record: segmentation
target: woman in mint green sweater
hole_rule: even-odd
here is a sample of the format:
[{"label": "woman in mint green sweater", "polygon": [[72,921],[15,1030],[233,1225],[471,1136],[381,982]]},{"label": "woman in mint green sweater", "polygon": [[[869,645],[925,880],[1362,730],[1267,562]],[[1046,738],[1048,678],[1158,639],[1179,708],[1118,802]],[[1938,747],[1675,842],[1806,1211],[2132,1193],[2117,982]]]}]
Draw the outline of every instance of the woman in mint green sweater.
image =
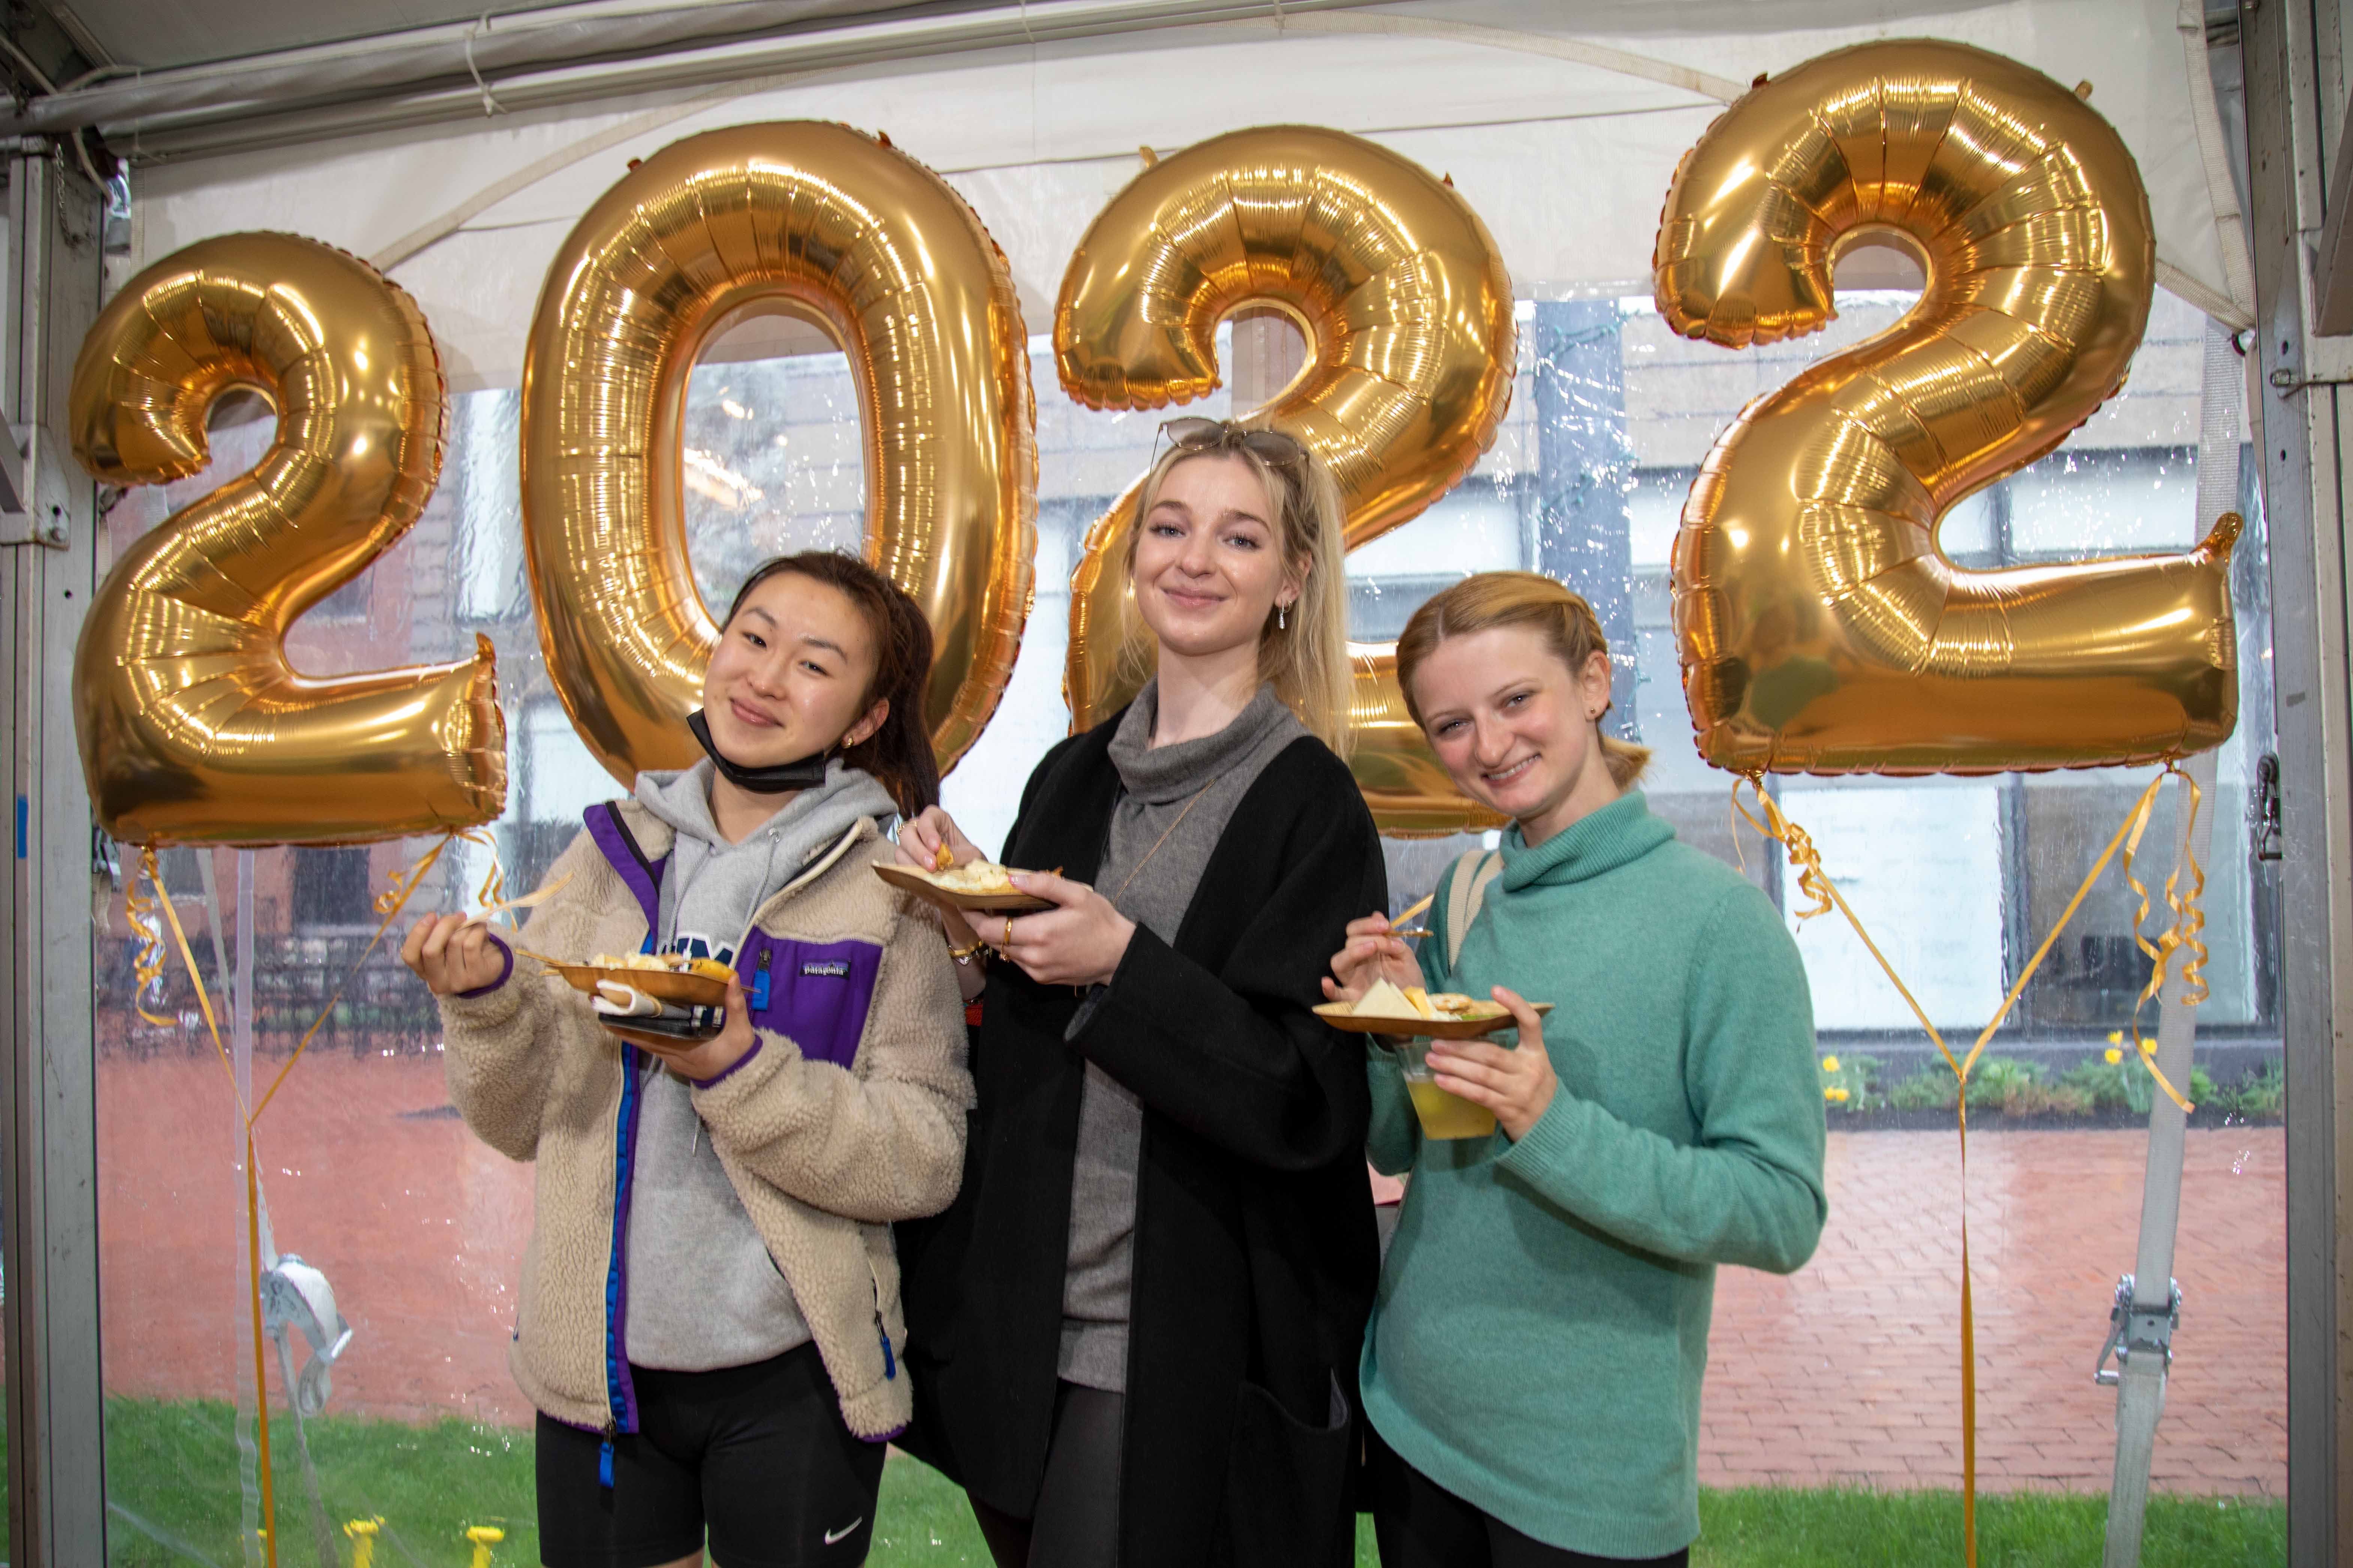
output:
[{"label": "woman in mint green sweater", "polygon": [[[1497,1131],[1446,1141],[1423,1136],[1393,1043],[1370,1048],[1373,1164],[1411,1177],[1366,1340],[1361,1375],[1377,1534],[1386,1568],[1511,1568],[1632,1561],[1681,1565],[1697,1531],[1695,1456],[1715,1266],[1794,1272],[1812,1253],[1824,1221],[1823,1125],[1807,982],[1794,944],[1771,903],[1727,866],[1683,844],[1631,788],[1649,753],[1599,732],[1610,688],[1608,650],[1588,605],[1549,578],[1515,573],[1478,574],[1441,593],[1415,614],[1398,647],[1405,699],[1459,789],[1514,820],[1499,849],[1444,879],[1419,961],[1377,913],[1353,922],[1326,993],[1351,1000],[1377,979],[1495,999],[1514,1015],[1518,1040],[1430,1046],[1437,1087],[1493,1112]],[[1522,994],[1555,1004],[1540,1021]]]}]

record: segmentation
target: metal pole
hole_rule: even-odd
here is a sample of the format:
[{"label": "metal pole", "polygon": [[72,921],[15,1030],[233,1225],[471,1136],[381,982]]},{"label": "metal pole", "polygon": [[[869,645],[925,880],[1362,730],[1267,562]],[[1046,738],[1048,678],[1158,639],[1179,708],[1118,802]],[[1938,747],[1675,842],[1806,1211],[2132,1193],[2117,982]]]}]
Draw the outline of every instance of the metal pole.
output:
[{"label": "metal pole", "polygon": [[6,1102],[0,1190],[5,1241],[10,1562],[37,1568],[71,1568],[105,1562],[96,1179],[92,825],[78,755],[69,682],[74,649],[97,578],[96,489],[67,456],[65,395],[74,358],[100,300],[102,193],[47,152],[8,157],[7,437],[18,442],[37,524],[0,549],[8,626],[0,636],[0,691],[11,712],[0,745],[13,802],[13,861],[0,942],[6,1001],[0,1004],[0,1080]]},{"label": "metal pole", "polygon": [[[2110,1329],[2118,1365],[2117,1440],[2106,1532],[2105,1568],[2131,1568],[2139,1559],[2156,1427],[2162,1413],[2180,1300],[2172,1280],[2186,1135],[2186,1114],[2170,1098],[2156,1095],[2150,1114],[2142,1219],[2134,1272],[2119,1289]],[[2243,365],[2224,326],[2210,321],[2205,330],[2196,514],[2201,536],[2238,501],[2241,428],[2245,390]],[[2210,751],[2190,758],[2184,770],[2200,803],[2193,818],[2189,790],[2179,790],[2182,829],[2173,873],[2186,895],[2194,889],[2190,867],[2208,868],[2219,801],[2216,790],[2218,752]],[[2187,953],[2177,953],[2162,995],[2156,1066],[2168,1082],[2187,1093],[2198,1021],[2195,1004],[2185,1001]]]},{"label": "metal pole", "polygon": [[[2186,1130],[2186,1115],[2171,1098],[2154,1095],[2150,1116],[2142,1220],[2135,1271],[2119,1289],[2116,1330],[2118,1364],[2117,1438],[2105,1538],[2105,1568],[2132,1568],[2138,1563],[2156,1428],[2163,1410],[2171,1355],[2170,1341],[2179,1305],[2172,1282]],[[2196,1009],[2183,1003],[2179,971],[2187,955],[2177,953],[2164,999],[2155,1062],[2168,1082],[2186,1090],[2193,1058]],[[2191,758],[2183,769],[2202,797],[2193,821],[2187,791],[2182,791],[2183,833],[2176,860],[2177,874],[2185,876],[2189,859],[2203,867],[2210,859],[2215,797],[2216,756],[2210,751]]]},{"label": "metal pole", "polygon": [[2249,231],[2257,300],[2252,417],[2262,469],[2270,549],[2282,816],[2282,1020],[2286,1073],[2288,1556],[2293,1568],[2335,1568],[2353,1541],[2353,1488],[2345,1487],[2339,1466],[2353,1450],[2353,1363],[2340,1342],[2353,1328],[2353,1280],[2340,1276],[2340,1229],[2353,1219],[2353,1204],[2339,1187],[2345,1122],[2353,1113],[2337,1071],[2353,999],[2353,804],[2348,790],[2353,710],[2348,710],[2344,496],[2338,460],[2349,430],[2337,376],[2344,341],[2307,338],[2303,279],[2308,237],[2324,224],[2315,58],[2293,35],[2311,8],[2269,0],[2240,9],[2250,171]]}]

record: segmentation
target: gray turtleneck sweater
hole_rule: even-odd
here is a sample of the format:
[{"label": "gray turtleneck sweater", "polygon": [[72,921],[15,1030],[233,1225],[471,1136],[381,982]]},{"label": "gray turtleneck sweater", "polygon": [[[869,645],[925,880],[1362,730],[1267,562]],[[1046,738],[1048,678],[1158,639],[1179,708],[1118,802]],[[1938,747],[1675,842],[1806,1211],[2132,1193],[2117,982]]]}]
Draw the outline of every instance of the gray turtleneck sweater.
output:
[{"label": "gray turtleneck sweater", "polygon": [[[1198,883],[1234,810],[1264,765],[1307,731],[1267,686],[1222,731],[1157,749],[1150,744],[1157,710],[1156,680],[1145,687],[1123,718],[1108,750],[1123,785],[1094,885],[1124,915],[1173,944]],[[1105,1391],[1124,1392],[1128,1335],[1137,1170],[1143,1126],[1143,1107],[1132,1092],[1092,1063],[1087,1067],[1074,1161],[1059,1375],[1065,1380]],[[1100,987],[1071,1022],[1066,1038],[1081,1033],[1102,994]]]},{"label": "gray turtleneck sweater", "polygon": [[[794,1349],[811,1337],[794,1299],[704,1131],[689,1087],[647,1053],[628,1227],[627,1355],[634,1364],[667,1370],[701,1371],[750,1364]],[[823,784],[796,793],[768,821],[732,845],[719,833],[709,807],[712,765],[707,758],[683,772],[644,772],[638,779],[636,799],[677,833],[660,886],[658,950],[732,962],[758,909],[861,819],[896,815],[892,796],[874,777],[835,758]]]}]

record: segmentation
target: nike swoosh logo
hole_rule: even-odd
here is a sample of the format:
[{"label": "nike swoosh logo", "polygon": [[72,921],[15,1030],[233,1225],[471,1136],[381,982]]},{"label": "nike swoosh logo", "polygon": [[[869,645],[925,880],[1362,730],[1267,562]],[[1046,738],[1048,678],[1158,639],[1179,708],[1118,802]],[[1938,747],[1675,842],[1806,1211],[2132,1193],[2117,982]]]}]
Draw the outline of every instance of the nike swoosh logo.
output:
[{"label": "nike swoosh logo", "polygon": [[823,1538],[824,1543],[828,1546],[837,1543],[849,1535],[864,1522],[862,1515],[858,1520],[854,1520],[850,1524],[836,1531],[825,1532]]}]

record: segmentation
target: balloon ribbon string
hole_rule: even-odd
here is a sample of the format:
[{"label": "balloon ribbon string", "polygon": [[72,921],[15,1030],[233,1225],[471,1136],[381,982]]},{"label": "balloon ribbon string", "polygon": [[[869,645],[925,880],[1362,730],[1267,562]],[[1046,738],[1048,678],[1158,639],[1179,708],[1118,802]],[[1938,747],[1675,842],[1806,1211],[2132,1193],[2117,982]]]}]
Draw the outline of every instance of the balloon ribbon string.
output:
[{"label": "balloon ribbon string", "polygon": [[[177,1021],[148,1012],[143,1000],[147,993],[160,978],[168,962],[165,941],[155,901],[140,894],[135,870],[124,886],[126,921],[142,940],[140,949],[133,958],[134,979],[133,1007],[138,1016],[153,1026],[174,1027]],[[152,861],[152,851],[148,851],[142,866]]]},{"label": "balloon ribbon string", "polygon": [[[2157,1042],[2143,1037],[2139,1021],[2144,1006],[2159,996],[2175,952],[2186,952],[2179,1005],[2195,1007],[2211,994],[2202,973],[2209,955],[2201,935],[2205,921],[2200,903],[2206,878],[2190,847],[2194,825],[2203,795],[2189,773],[2179,774],[2189,793],[2188,817],[2184,824],[2182,864],[2168,876],[2163,896],[2172,918],[2167,928],[2153,940],[2141,935],[2141,926],[2149,912],[2149,889],[2132,875],[2128,850],[2125,879],[2137,898],[2133,931],[2135,942],[2152,963],[2149,980],[2136,999],[2129,1026],[2137,1057],[2156,1082],[2186,1114],[2194,1107],[2166,1077],[2156,1063]],[[2192,882],[2186,896],[2179,891],[2184,869]]]},{"label": "balloon ribbon string", "polygon": [[337,983],[324,1006],[301,1036],[295,1047],[255,1107],[255,1118],[263,1112],[341,1001],[344,993],[406,905],[426,875],[455,840],[462,839],[487,848],[491,856],[491,866],[480,890],[480,900],[488,904],[502,888],[503,874],[499,863],[494,841],[487,832],[474,828],[453,829],[407,868],[391,874],[392,889],[378,896],[374,906],[382,918],[363,952]]},{"label": "balloon ribbon string", "polygon": [[[1965,1057],[1958,1058],[1828,875],[1808,833],[1786,816],[1757,774],[1744,775],[1733,784],[1731,809],[1761,836],[1782,844],[1809,907],[1794,910],[1800,922],[1836,909],[1894,987],[1956,1077],[1960,1189],[1960,1315],[1964,1545],[1969,1568],[1977,1564],[1976,1510],[1976,1385],[1973,1298],[1967,1215],[1967,1085],[1976,1062],[2112,859],[2123,849],[2126,879],[2141,896],[2141,916],[2147,912],[2147,894],[2131,876],[2132,863],[2164,779],[2179,771],[2170,763],[2144,790]],[[2187,897],[2179,897],[2174,879],[2167,883],[2167,901],[2176,915],[2176,925],[2153,943],[2135,938],[2158,964],[2144,999],[2162,986],[2165,955],[2183,947],[2194,955],[2185,977],[2203,997],[2203,983],[2197,975],[2206,952],[2197,934],[2204,922],[2195,902],[2203,889],[2203,876],[2191,862],[2194,883]],[[2188,1110],[2152,1062],[2153,1047],[2143,1047],[2142,1058],[2159,1084]],[[1748,784],[1765,816],[1762,821],[1739,798],[1742,783]],[[2196,785],[2181,774],[2191,789],[2191,813],[2199,802]]]},{"label": "balloon ribbon string", "polygon": [[266,1374],[259,1233],[259,1209],[253,1117],[237,1085],[233,1063],[221,1037],[217,1019],[180,920],[158,869],[154,847],[149,845],[142,849],[141,871],[149,880],[195,989],[203,1017],[229,1081],[237,1105],[245,1147],[248,1279],[257,1398],[258,1463],[263,1546],[269,1568],[277,1568],[273,1479]]},{"label": "balloon ribbon string", "polygon": [[[142,848],[140,868],[155,897],[153,904],[138,895],[135,876],[125,894],[129,920],[147,941],[133,963],[140,992],[161,974],[163,939],[153,921],[159,909],[195,989],[200,1010],[236,1099],[244,1133],[247,1178],[248,1273],[256,1375],[259,1476],[265,1549],[269,1568],[278,1564],[267,1392],[259,1241],[259,1204],[255,1124],[300,1058],[339,1004],[343,994],[438,858],[455,839],[464,838],[490,848],[492,862],[481,886],[480,901],[494,908],[504,879],[492,840],[479,829],[453,830],[407,868],[392,874],[392,889],[375,901],[382,920],[362,953],[336,984],[329,999],[258,1103],[248,1107],[201,973],[150,845]],[[142,1018],[166,1027],[174,1021],[156,1017],[133,1000]]]}]

